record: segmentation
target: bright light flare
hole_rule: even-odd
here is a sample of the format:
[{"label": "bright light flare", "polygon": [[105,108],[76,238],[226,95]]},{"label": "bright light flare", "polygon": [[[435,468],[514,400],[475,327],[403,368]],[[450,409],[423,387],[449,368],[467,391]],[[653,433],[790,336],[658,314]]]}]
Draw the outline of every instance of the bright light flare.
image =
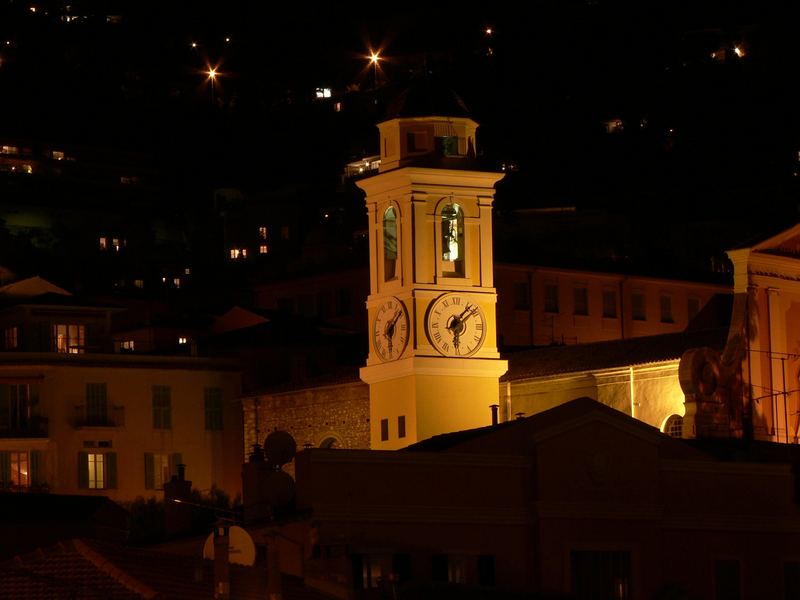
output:
[{"label": "bright light flare", "polygon": [[735,46],[734,48],[734,52],[736,55],[736,56],[740,58],[744,56],[744,52],[742,48],[738,46]]},{"label": "bright light flare", "polygon": [[370,53],[369,60],[371,64],[376,65],[377,65],[379,61],[381,58],[379,53],[377,52],[371,51]]},{"label": "bright light flare", "polygon": [[215,80],[217,76],[217,69],[215,68],[209,68],[206,72],[207,75],[209,80]]}]

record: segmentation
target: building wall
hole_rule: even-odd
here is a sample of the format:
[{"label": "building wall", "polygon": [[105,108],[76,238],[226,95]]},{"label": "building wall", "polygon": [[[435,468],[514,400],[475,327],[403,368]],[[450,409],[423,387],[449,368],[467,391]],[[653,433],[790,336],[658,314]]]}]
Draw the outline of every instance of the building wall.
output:
[{"label": "building wall", "polygon": [[[520,265],[495,264],[495,282],[498,292],[498,329],[504,346],[548,345],[560,343],[573,344],[679,332],[684,330],[690,321],[689,298],[696,300],[701,311],[716,294],[732,294],[732,288],[721,285],[593,272]],[[576,314],[575,288],[587,288],[588,304],[586,314]],[[545,298],[547,286],[556,286],[558,291],[558,310],[547,310]],[[643,295],[644,319],[634,318],[632,311],[632,300],[634,293]],[[604,317],[604,292],[614,294],[614,316]],[[671,320],[662,318],[661,296],[670,298]]]},{"label": "building wall", "polygon": [[[354,382],[244,397],[242,403],[244,422],[244,455],[249,455],[256,440],[263,445],[266,436],[275,429],[286,431],[292,435],[300,449],[307,445],[316,447],[335,439],[334,446],[340,448],[368,448],[370,437],[369,406],[369,388],[365,383]],[[256,439],[256,426],[260,434]]]},{"label": "building wall", "polygon": [[628,419],[599,410],[593,415],[578,411],[569,419],[550,417],[489,432],[443,452],[303,452],[298,458],[297,506],[312,509],[320,560],[311,559],[305,570],[347,588],[352,567],[343,562],[322,564],[325,556],[369,557],[383,578],[392,572],[392,555],[409,554],[414,583],[431,582],[433,556],[461,560],[466,567],[463,583],[476,585],[475,566],[477,556],[493,555],[498,589],[567,593],[573,590],[574,553],[587,553],[600,560],[616,553],[630,557],[630,570],[624,582],[629,598],[655,598],[673,585],[686,592],[686,597],[714,598],[715,561],[734,560],[741,570],[739,597],[758,599],[786,597],[783,588],[785,562],[798,560],[800,515],[795,499],[791,465],[719,462],[678,441],[670,440]]},{"label": "building wall", "polygon": [[678,359],[664,362],[591,372],[582,372],[513,381],[500,385],[500,401],[511,418],[520,413],[526,417],[581,397],[589,397],[662,430],[668,417],[675,415],[683,416],[685,411],[683,394],[678,377]]},{"label": "building wall", "polygon": [[[113,361],[104,361],[96,355],[69,355],[64,360],[21,366],[7,363],[0,365],[0,381],[5,383],[22,382],[38,382],[40,386],[40,414],[48,419],[48,434],[46,438],[0,438],[0,451],[42,450],[41,478],[53,492],[107,495],[116,501],[127,501],[139,496],[161,496],[164,492],[145,488],[145,453],[180,453],[182,462],[187,465],[187,477],[197,489],[206,490],[215,485],[233,496],[241,492],[242,432],[239,372],[229,367],[225,369],[206,360],[206,368],[201,368],[190,359],[159,358],[157,367],[151,358],[146,364],[131,357],[115,357]],[[79,487],[78,456],[80,452],[116,453],[117,486],[109,489],[88,489]],[[109,412],[116,420],[116,425],[100,426],[81,425],[77,407],[86,406],[86,387],[87,383],[106,383]],[[154,385],[170,386],[171,428],[154,429],[152,389]],[[223,404],[223,430],[206,431],[205,414],[205,391],[206,387],[221,388]],[[114,413],[112,407],[123,407]]]}]

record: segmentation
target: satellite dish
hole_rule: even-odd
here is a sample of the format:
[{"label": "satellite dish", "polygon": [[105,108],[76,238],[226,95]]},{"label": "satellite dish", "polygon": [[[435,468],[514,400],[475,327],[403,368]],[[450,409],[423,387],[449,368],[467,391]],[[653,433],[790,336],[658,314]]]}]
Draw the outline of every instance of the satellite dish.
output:
[{"label": "satellite dish", "polygon": [[[241,527],[233,525],[229,529],[229,563],[233,563],[245,566],[252,566],[255,561],[256,552],[253,540],[249,533]],[[203,558],[214,560],[214,533],[212,532],[206,540],[203,549]]]},{"label": "satellite dish", "polygon": [[275,465],[281,466],[292,461],[295,455],[297,447],[295,440],[290,434],[284,431],[275,430],[268,435],[264,443],[264,451],[267,461]]}]

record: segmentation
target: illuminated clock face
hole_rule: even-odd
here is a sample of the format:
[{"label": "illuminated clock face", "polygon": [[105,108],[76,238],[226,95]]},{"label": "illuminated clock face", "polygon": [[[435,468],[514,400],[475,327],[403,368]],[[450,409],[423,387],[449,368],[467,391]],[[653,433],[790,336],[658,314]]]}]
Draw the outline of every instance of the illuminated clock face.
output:
[{"label": "illuminated clock face", "polygon": [[393,296],[385,300],[378,306],[373,324],[373,343],[378,356],[384,361],[395,360],[401,356],[407,344],[409,335],[408,314],[403,302]]},{"label": "illuminated clock face", "polygon": [[429,308],[426,325],[427,332],[431,343],[442,355],[454,357],[469,357],[479,350],[484,341],[486,333],[486,320],[483,312],[476,302],[466,295],[457,293],[449,293],[438,298]]}]

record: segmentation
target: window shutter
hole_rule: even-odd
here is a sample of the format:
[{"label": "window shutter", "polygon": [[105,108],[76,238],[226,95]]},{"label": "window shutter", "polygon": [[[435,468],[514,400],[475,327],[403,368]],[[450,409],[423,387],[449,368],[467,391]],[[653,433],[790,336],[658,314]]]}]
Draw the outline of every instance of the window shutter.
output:
[{"label": "window shutter", "polygon": [[10,409],[9,388],[9,384],[0,384],[0,429],[9,429],[11,425],[10,420]]},{"label": "window shutter", "polygon": [[30,384],[29,389],[29,402],[31,409],[31,415],[39,415],[40,389],[40,384]]},{"label": "window shutter", "polygon": [[181,453],[171,453],[169,459],[169,467],[170,477],[177,476],[178,472],[178,465],[182,463],[182,457]]},{"label": "window shutter", "polygon": [[152,453],[145,453],[144,457],[145,473],[145,489],[151,490],[155,488],[154,473],[154,458]]},{"label": "window shutter", "polygon": [[84,452],[78,452],[78,487],[81,489],[88,489],[88,453]]},{"label": "window shutter", "polygon": [[30,452],[29,475],[30,487],[37,487],[42,484],[41,471],[42,455],[41,451],[34,450]]},{"label": "window shutter", "polygon": [[105,453],[106,469],[106,489],[117,489],[117,456],[115,452]]},{"label": "window shutter", "polygon": [[10,452],[4,451],[0,453],[0,489],[8,488],[10,481]]}]

